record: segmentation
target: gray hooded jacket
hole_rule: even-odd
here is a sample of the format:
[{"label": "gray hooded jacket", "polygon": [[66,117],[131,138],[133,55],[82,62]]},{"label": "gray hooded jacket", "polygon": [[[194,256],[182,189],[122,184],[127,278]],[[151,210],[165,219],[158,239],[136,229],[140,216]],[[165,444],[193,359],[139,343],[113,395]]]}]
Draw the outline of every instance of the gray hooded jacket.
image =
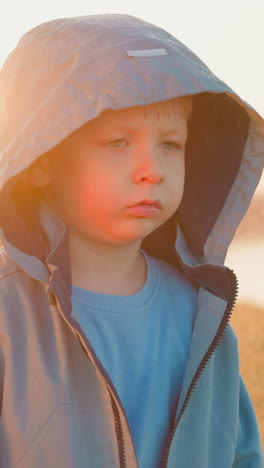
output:
[{"label": "gray hooded jacket", "polygon": [[258,429],[253,409],[239,373],[239,364],[236,338],[228,322],[236,299],[237,283],[235,273],[224,265],[227,249],[249,205],[262,173],[264,161],[264,123],[262,118],[219,79],[184,45],[164,30],[132,16],[109,14],[52,20],[36,27],[23,36],[4,64],[0,74],[0,235],[3,244],[0,263],[0,398],[1,405],[0,428],[0,464],[2,468],[116,468],[121,467],[138,468],[138,463],[127,419],[119,397],[80,326],[71,316],[71,274],[66,226],[45,203],[39,203],[20,176],[39,156],[59,143],[86,122],[97,117],[106,108],[118,109],[162,101],[185,95],[194,95],[194,110],[189,126],[189,136],[186,149],[186,178],[184,195],[177,213],[143,241],[142,246],[147,253],[181,269],[197,286],[199,308],[193,331],[193,336],[174,423],[165,447],[161,466],[172,468],[263,468]]}]

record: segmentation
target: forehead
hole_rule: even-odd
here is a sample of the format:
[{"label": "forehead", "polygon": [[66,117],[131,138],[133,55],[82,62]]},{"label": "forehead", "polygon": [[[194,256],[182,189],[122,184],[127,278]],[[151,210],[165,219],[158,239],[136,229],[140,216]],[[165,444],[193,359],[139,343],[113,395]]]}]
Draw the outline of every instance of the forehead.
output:
[{"label": "forehead", "polygon": [[151,115],[159,119],[161,115],[161,117],[170,118],[170,119],[187,118],[188,120],[192,107],[192,101],[191,97],[185,97],[181,98],[173,99],[143,106],[144,114],[146,116]]},{"label": "forehead", "polygon": [[149,123],[157,122],[161,121],[163,124],[174,122],[172,123],[179,122],[186,123],[189,117],[191,108],[191,99],[183,98],[177,98],[177,99],[140,106],[135,106],[119,110],[107,109],[96,119],[95,119],[89,123],[96,126],[101,125],[108,125],[112,126],[122,124],[126,122],[133,124],[140,122],[149,121]]}]

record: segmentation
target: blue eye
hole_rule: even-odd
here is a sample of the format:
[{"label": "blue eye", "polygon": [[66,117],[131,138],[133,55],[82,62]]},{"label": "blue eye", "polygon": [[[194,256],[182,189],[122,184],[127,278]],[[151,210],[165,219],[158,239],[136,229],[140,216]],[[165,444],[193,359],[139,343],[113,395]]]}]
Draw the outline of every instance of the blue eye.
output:
[{"label": "blue eye", "polygon": [[118,148],[122,145],[115,145],[115,143],[123,142],[127,142],[123,139],[118,139],[111,141],[108,143],[111,147]]},{"label": "blue eye", "polygon": [[169,145],[171,147],[169,148],[165,148],[167,149],[172,150],[176,149],[174,150],[181,150],[183,149],[182,145],[181,145],[178,143],[176,143],[172,141],[165,141],[164,143],[165,145]]}]

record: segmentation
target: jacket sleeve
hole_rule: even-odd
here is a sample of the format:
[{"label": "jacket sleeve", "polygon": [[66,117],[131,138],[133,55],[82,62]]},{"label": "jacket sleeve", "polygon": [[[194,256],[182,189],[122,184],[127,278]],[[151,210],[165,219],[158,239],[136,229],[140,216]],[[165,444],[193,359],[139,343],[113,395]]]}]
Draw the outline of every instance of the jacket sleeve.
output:
[{"label": "jacket sleeve", "polygon": [[232,468],[264,468],[264,454],[261,445],[260,435],[257,421],[254,409],[248,393],[242,378],[240,376],[239,416],[239,418],[236,449],[235,458]]}]

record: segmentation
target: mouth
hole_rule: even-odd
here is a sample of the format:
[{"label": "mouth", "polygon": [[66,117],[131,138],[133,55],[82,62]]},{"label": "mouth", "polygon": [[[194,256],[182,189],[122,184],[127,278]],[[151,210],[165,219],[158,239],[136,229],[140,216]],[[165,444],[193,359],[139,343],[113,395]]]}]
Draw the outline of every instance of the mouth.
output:
[{"label": "mouth", "polygon": [[151,199],[145,199],[129,207],[140,206],[150,206],[155,207],[161,209],[162,207],[161,201],[158,199],[153,200]]}]

